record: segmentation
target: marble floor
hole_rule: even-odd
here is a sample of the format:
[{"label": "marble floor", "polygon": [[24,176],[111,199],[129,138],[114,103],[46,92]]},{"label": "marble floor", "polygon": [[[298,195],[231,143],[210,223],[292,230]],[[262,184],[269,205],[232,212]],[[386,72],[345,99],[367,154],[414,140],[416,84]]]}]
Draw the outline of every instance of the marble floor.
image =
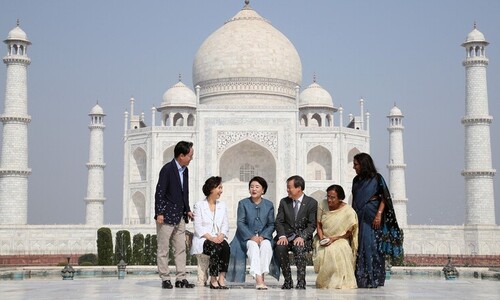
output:
[{"label": "marble floor", "polygon": [[[127,276],[122,280],[113,277],[90,278],[76,278],[72,280],[63,280],[59,277],[36,278],[13,280],[0,280],[0,299],[34,299],[38,300],[47,299],[187,299],[329,299],[459,299],[500,299],[500,281],[479,279],[471,277],[461,278],[454,280],[446,280],[441,277],[397,277],[387,280],[385,286],[376,289],[332,290],[319,290],[314,287],[314,278],[308,277],[307,290],[281,290],[279,281],[271,280],[267,282],[270,288],[264,291],[256,290],[250,281],[244,284],[229,284],[230,290],[212,290],[206,287],[198,286],[192,289],[185,289],[175,288],[171,290],[161,289],[159,278],[152,276]],[[192,274],[187,278],[192,282],[196,282],[196,278]]]}]

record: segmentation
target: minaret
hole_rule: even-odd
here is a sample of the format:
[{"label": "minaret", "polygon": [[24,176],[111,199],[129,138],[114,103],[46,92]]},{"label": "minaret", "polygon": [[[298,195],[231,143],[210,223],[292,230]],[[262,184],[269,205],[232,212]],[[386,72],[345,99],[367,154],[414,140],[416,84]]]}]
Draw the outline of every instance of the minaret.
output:
[{"label": "minaret", "polygon": [[103,147],[104,117],[105,115],[102,108],[97,103],[92,109],[89,115],[91,118],[91,122],[89,126],[90,132],[89,155],[89,162],[87,163],[88,173],[87,197],[85,198],[86,206],[86,225],[103,225],[103,204],[105,200],[104,193],[104,172],[105,164],[104,162]]},{"label": "minaret", "polygon": [[473,28],[462,45],[466,50],[466,57],[463,63],[466,73],[466,83],[465,116],[461,119],[465,129],[465,165],[461,175],[465,178],[466,216],[465,225],[495,225],[495,219],[493,177],[497,171],[492,168],[490,137],[490,125],[493,119],[488,113],[487,76],[486,72],[488,63],[484,48],[489,44],[482,33],[478,30],[475,23]]},{"label": "minaret", "polygon": [[27,68],[31,61],[27,54],[27,47],[32,44],[28,39],[26,34],[19,26],[19,20],[17,26],[9,32],[8,37],[4,42],[7,46],[7,55],[2,59],[7,66],[4,111],[0,116],[0,120],[3,124],[2,152],[0,162],[0,224],[27,224],[28,180],[31,170],[28,166],[28,126],[32,118],[28,114],[27,75]]},{"label": "minaret", "polygon": [[404,128],[402,122],[404,116],[399,108],[395,104],[387,117],[389,120],[389,126],[388,128],[390,141],[389,150],[389,163],[387,166],[389,170],[389,185],[395,211],[398,222],[401,227],[407,227],[407,204],[408,200],[406,196],[405,171],[406,165],[404,162],[403,137],[403,132]]}]

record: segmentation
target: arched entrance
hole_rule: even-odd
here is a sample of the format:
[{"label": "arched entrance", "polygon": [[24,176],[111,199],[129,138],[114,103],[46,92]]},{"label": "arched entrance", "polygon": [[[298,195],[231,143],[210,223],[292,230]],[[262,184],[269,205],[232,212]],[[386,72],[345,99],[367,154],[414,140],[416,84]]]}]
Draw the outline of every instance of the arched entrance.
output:
[{"label": "arched entrance", "polygon": [[245,140],[227,149],[220,158],[219,163],[219,167],[220,175],[223,180],[224,189],[221,199],[226,202],[228,209],[229,223],[232,227],[236,222],[237,207],[239,200],[249,197],[248,186],[248,181],[254,176],[261,176],[268,182],[268,188],[264,197],[276,204],[276,162],[271,152],[264,147],[250,140]]}]

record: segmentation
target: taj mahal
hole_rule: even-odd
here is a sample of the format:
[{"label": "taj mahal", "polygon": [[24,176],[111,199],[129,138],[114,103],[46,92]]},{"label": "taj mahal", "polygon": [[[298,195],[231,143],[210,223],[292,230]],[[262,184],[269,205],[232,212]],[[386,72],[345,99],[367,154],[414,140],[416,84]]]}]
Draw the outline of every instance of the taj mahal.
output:
[{"label": "taj mahal", "polygon": [[[342,108],[335,105],[329,92],[315,78],[305,83],[302,77],[302,64],[299,54],[291,41],[251,7],[247,0],[242,9],[204,40],[193,59],[192,74],[193,87],[186,86],[181,79],[166,90],[149,117],[135,112],[136,99],[129,99],[130,107],[124,114],[123,223],[107,226],[114,232],[127,228],[131,233],[154,234],[154,195],[159,171],[164,164],[172,159],[174,146],[180,140],[193,141],[196,157],[190,165],[190,202],[202,199],[201,187],[208,176],[219,175],[224,179],[224,194],[233,234],[236,226],[236,209],[239,200],[248,196],[248,180],[257,175],[266,178],[269,184],[266,196],[277,205],[283,194],[282,185],[290,175],[299,174],[306,180],[307,194],[319,200],[324,199],[326,187],[333,183],[341,184],[349,195],[354,174],[352,158],[360,152],[370,153],[370,114],[366,111],[364,100],[359,99],[359,113],[345,115]],[[31,171],[28,165],[28,134],[31,117],[28,113],[27,81],[31,47],[28,37],[18,24],[5,39],[7,54],[3,58],[7,74],[5,99],[0,119],[3,124],[3,135],[0,165],[0,255],[78,254],[97,253],[96,244],[97,229],[103,226],[105,197],[103,176],[105,171],[104,151],[105,109],[98,104],[90,109],[90,134],[86,204],[86,223],[81,225],[27,225],[28,182]],[[467,255],[500,255],[500,228],[495,221],[492,160],[489,126],[493,119],[488,113],[486,38],[475,26],[462,44],[465,50],[464,65],[466,77],[466,108],[462,121],[465,132],[465,163],[462,174],[465,182],[466,204],[466,219],[463,225],[409,225],[407,221],[407,205],[404,152],[403,142],[404,114],[396,105],[388,108],[387,123],[390,145],[387,180],[392,194],[398,221],[405,233],[405,253],[420,255],[444,254]]]}]

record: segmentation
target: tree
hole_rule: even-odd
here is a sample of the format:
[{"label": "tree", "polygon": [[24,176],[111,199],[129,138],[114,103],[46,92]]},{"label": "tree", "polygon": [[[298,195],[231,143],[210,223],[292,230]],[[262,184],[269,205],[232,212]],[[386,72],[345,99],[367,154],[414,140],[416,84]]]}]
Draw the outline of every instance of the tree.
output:
[{"label": "tree", "polygon": [[152,235],[151,240],[151,251],[152,265],[157,265],[157,246],[158,248],[157,241],[157,235],[155,234],[156,235]]},{"label": "tree", "polygon": [[131,260],[132,253],[130,232],[126,230],[121,230],[116,233],[115,242],[115,264],[117,264],[123,259],[125,263],[129,264]]},{"label": "tree", "polygon": [[100,227],[97,232],[97,237],[98,265],[113,265],[113,249],[112,234],[110,229],[105,227]]},{"label": "tree", "polygon": [[149,234],[147,234],[145,238],[145,240],[144,245],[145,243],[144,252],[144,264],[147,265],[151,265],[153,264],[151,244],[151,235]]},{"label": "tree", "polygon": [[139,233],[133,236],[133,246],[132,259],[131,263],[134,265],[143,265],[145,261],[145,248],[144,250],[145,244],[144,235],[140,233]]}]

